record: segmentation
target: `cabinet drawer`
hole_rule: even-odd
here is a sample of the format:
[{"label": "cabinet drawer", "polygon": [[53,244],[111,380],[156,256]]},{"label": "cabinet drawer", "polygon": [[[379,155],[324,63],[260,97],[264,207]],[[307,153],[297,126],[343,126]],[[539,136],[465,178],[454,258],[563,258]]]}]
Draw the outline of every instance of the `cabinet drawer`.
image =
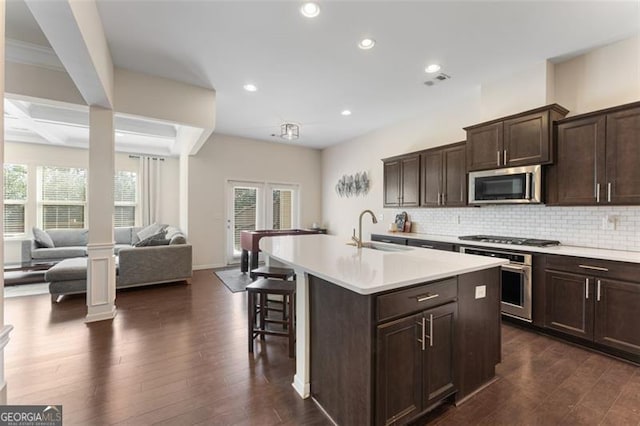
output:
[{"label": "cabinet drawer", "polygon": [[592,276],[639,282],[640,272],[640,264],[602,260],[598,259],[548,255],[546,259],[546,268],[549,269]]},{"label": "cabinet drawer", "polygon": [[371,240],[373,241],[389,243],[404,245],[407,245],[407,238],[389,236],[385,235],[373,234],[371,236]]},{"label": "cabinet drawer", "polygon": [[380,322],[388,320],[399,316],[408,314],[446,303],[457,298],[457,278],[453,278],[424,285],[383,295],[377,297],[377,320]]}]

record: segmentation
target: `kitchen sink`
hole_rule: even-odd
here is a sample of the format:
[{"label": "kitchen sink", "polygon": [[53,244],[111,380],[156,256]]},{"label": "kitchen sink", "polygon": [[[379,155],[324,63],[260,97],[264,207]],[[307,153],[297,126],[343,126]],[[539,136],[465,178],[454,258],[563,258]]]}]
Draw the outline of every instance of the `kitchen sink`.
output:
[{"label": "kitchen sink", "polygon": [[[372,242],[365,242],[361,245],[364,248],[381,251],[390,252],[399,252],[410,251],[414,249],[411,247],[396,245],[384,244]],[[353,242],[351,242],[346,244],[354,246],[357,245]]]}]

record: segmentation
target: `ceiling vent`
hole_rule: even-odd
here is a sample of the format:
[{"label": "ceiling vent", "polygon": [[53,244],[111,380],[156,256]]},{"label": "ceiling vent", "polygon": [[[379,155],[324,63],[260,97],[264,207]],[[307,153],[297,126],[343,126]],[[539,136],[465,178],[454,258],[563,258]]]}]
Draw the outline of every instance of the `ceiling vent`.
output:
[{"label": "ceiling vent", "polygon": [[424,82],[425,85],[429,87],[433,86],[437,83],[450,79],[451,79],[451,76],[447,74],[444,73],[440,73],[431,79]]}]

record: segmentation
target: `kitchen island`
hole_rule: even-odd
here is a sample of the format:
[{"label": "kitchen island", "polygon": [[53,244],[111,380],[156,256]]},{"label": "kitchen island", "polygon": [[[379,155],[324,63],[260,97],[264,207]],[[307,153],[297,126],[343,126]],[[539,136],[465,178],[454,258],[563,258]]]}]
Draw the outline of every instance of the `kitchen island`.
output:
[{"label": "kitchen island", "polygon": [[498,269],[506,260],[424,249],[381,244],[358,249],[339,237],[324,235],[268,237],[261,240],[260,247],[270,264],[284,264],[296,270],[296,371],[293,386],[303,398],[312,396],[337,424],[402,424],[420,417],[444,400],[452,398],[459,402],[493,379],[496,365],[500,360],[500,286]]}]

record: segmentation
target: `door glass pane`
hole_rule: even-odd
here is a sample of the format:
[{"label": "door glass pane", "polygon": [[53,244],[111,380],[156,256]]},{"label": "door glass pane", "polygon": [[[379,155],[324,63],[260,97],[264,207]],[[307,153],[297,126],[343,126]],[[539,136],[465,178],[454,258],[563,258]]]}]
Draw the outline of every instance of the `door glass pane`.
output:
[{"label": "door glass pane", "polygon": [[240,241],[240,232],[246,230],[255,230],[257,217],[256,212],[257,192],[257,188],[249,188],[235,187],[234,190],[233,210],[234,228],[234,252],[241,252]]},{"label": "door glass pane", "polygon": [[292,229],[292,190],[272,190],[273,212],[273,224],[272,229]]}]

